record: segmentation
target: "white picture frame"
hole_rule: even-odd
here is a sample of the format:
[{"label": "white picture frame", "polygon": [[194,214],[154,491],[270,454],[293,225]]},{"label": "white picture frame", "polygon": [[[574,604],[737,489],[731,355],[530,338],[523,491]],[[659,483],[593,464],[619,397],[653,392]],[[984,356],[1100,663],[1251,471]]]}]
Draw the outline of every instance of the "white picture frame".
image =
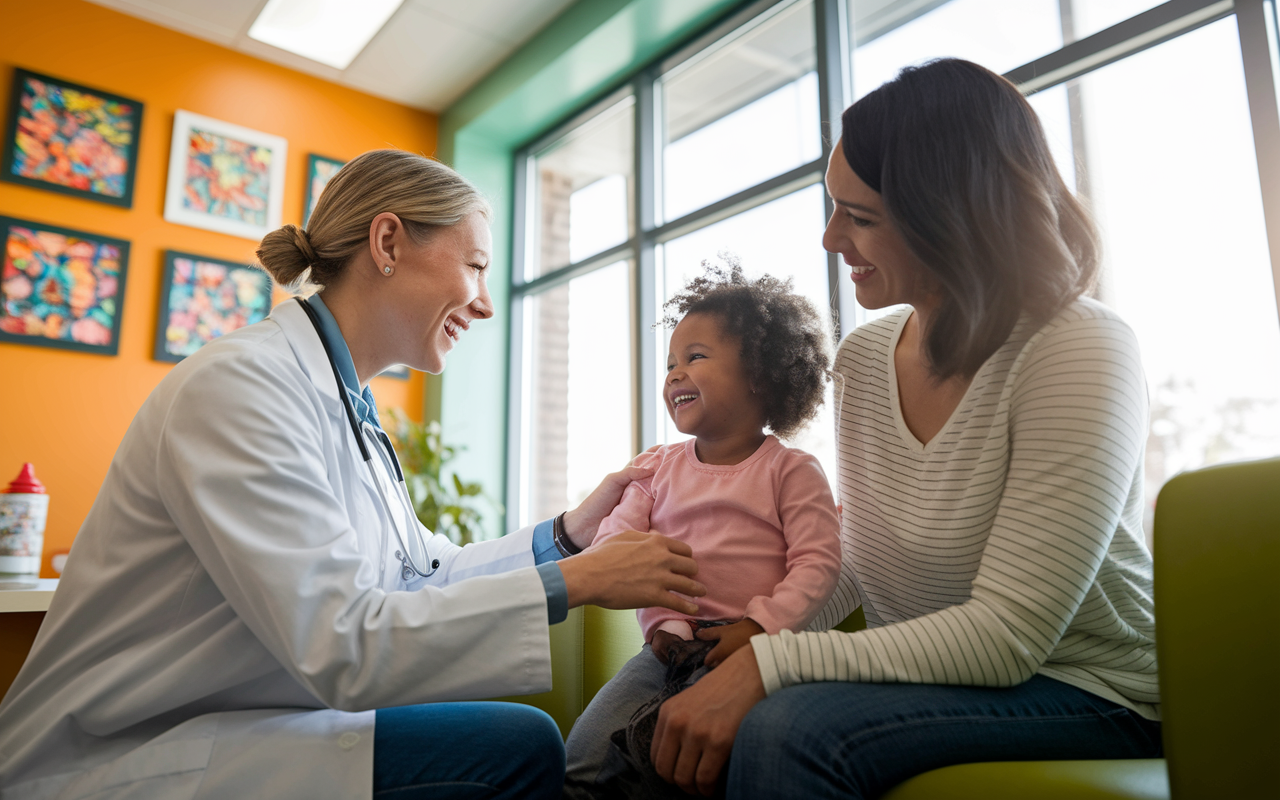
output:
[{"label": "white picture frame", "polygon": [[[287,152],[287,142],[284,138],[183,110],[176,110],[164,207],[164,219],[169,222],[205,229],[258,241],[281,225]],[[227,165],[232,165],[239,182],[227,187],[225,179]]]}]

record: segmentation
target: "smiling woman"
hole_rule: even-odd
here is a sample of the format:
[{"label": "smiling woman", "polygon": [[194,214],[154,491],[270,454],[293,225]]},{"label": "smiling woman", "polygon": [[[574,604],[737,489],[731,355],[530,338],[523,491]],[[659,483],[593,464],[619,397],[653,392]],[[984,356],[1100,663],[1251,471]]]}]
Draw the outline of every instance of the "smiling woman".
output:
[{"label": "smiling woman", "polygon": [[305,230],[289,225],[266,236],[258,253],[265,268],[284,284],[308,279],[322,288],[314,296],[278,305],[267,319],[216,339],[171,371],[137,413],[82,529],[39,639],[0,708],[0,781],[6,797],[213,798],[260,795],[350,798],[385,792],[403,800],[436,796],[443,783],[451,796],[497,798],[559,797],[563,773],[563,747],[558,728],[544,712],[516,704],[440,702],[545,691],[551,687],[549,627],[586,602],[607,608],[664,607],[691,614],[705,589],[690,577],[696,570],[688,545],[655,534],[624,532],[586,551],[627,484],[651,471],[631,468],[611,475],[576,508],[496,540],[460,547],[420,526],[367,381],[392,363],[438,372],[469,325],[493,315],[486,282],[491,247],[487,204],[472,185],[448,167],[411,153],[382,150],[354,158],[330,181]]},{"label": "smiling woman", "polygon": [[488,229],[489,204],[456,173],[437,162],[404,151],[382,150],[366,153],[343,167],[326,187],[305,231],[289,224],[264,238],[258,254],[264,266],[283,285],[305,280],[322,287],[323,300],[345,335],[360,386],[389,367],[401,364],[438,375],[444,369],[446,356],[474,320],[491,318],[493,310],[486,283],[492,238]]},{"label": "smiling woman", "polygon": [[[685,789],[711,794],[727,761],[727,797],[877,797],[913,775],[956,763],[1055,759],[1152,758],[1161,754],[1151,557],[1142,540],[1142,453],[1148,409],[1135,335],[1115,313],[1084,295],[1096,271],[1097,234],[1056,170],[1036,115],[1011,83],[974,63],[946,58],[906,70],[844,112],[841,141],[830,157],[825,184],[836,206],[822,241],[849,267],[859,302],[871,308],[905,306],[852,331],[839,348],[833,369],[842,377],[837,435],[842,502],[843,568],[832,600],[808,630],[756,636],[706,678],[662,706],[651,752],[657,773]],[[868,628],[853,633],[828,629],[860,605]]]}]

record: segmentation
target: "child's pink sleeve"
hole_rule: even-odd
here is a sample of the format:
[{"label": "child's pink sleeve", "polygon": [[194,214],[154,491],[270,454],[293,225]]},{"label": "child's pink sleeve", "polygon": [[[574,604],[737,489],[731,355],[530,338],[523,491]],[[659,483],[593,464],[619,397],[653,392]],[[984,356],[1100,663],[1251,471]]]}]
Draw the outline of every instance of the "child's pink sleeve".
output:
[{"label": "child's pink sleeve", "polygon": [[[617,506],[601,523],[593,543],[602,542],[611,536],[623,531],[634,530],[647,533],[650,529],[650,515],[654,502],[652,491],[652,477],[633,482],[627,486]],[[634,466],[657,468],[661,460],[652,449],[637,456],[632,462]]]},{"label": "child's pink sleeve", "polygon": [[786,460],[778,500],[778,510],[786,543],[787,576],[777,586],[772,595],[753,598],[748,604],[744,616],[753,619],[771,635],[784,629],[802,631],[818,614],[834,591],[841,570],[841,547],[839,521],[829,485],[817,460],[805,453]]}]

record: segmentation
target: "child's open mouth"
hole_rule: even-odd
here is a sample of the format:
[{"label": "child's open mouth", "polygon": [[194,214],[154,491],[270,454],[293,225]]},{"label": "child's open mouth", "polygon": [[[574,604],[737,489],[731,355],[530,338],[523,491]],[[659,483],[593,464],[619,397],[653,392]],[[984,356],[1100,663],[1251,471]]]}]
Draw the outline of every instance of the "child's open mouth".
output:
[{"label": "child's open mouth", "polygon": [[673,396],[672,401],[673,408],[678,409],[697,399],[698,395],[695,393],[684,393]]}]

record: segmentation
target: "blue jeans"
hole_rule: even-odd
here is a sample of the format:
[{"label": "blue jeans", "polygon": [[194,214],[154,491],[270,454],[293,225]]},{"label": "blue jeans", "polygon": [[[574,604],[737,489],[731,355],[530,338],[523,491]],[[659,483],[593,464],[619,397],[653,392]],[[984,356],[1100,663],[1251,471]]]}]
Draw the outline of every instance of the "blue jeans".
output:
[{"label": "blue jeans", "polygon": [[937,768],[962,763],[998,761],[1154,758],[1162,756],[1160,726],[1121,706],[1055,680],[1040,676],[1009,689],[906,684],[818,683],[787,687],[761,702],[747,715],[736,737],[728,770],[728,798],[875,798],[909,778]]},{"label": "blue jeans", "polygon": [[520,800],[524,798],[559,798],[564,778],[564,750],[559,729],[546,713],[525,705],[494,702],[428,704],[381,709],[375,713],[373,795],[382,800]]},{"label": "blue jeans", "polygon": [[653,653],[650,645],[645,644],[594,697],[575,723],[566,742],[567,777],[590,784],[625,769],[626,765],[609,738],[616,731],[625,727],[636,710],[662,690],[667,668]]}]

